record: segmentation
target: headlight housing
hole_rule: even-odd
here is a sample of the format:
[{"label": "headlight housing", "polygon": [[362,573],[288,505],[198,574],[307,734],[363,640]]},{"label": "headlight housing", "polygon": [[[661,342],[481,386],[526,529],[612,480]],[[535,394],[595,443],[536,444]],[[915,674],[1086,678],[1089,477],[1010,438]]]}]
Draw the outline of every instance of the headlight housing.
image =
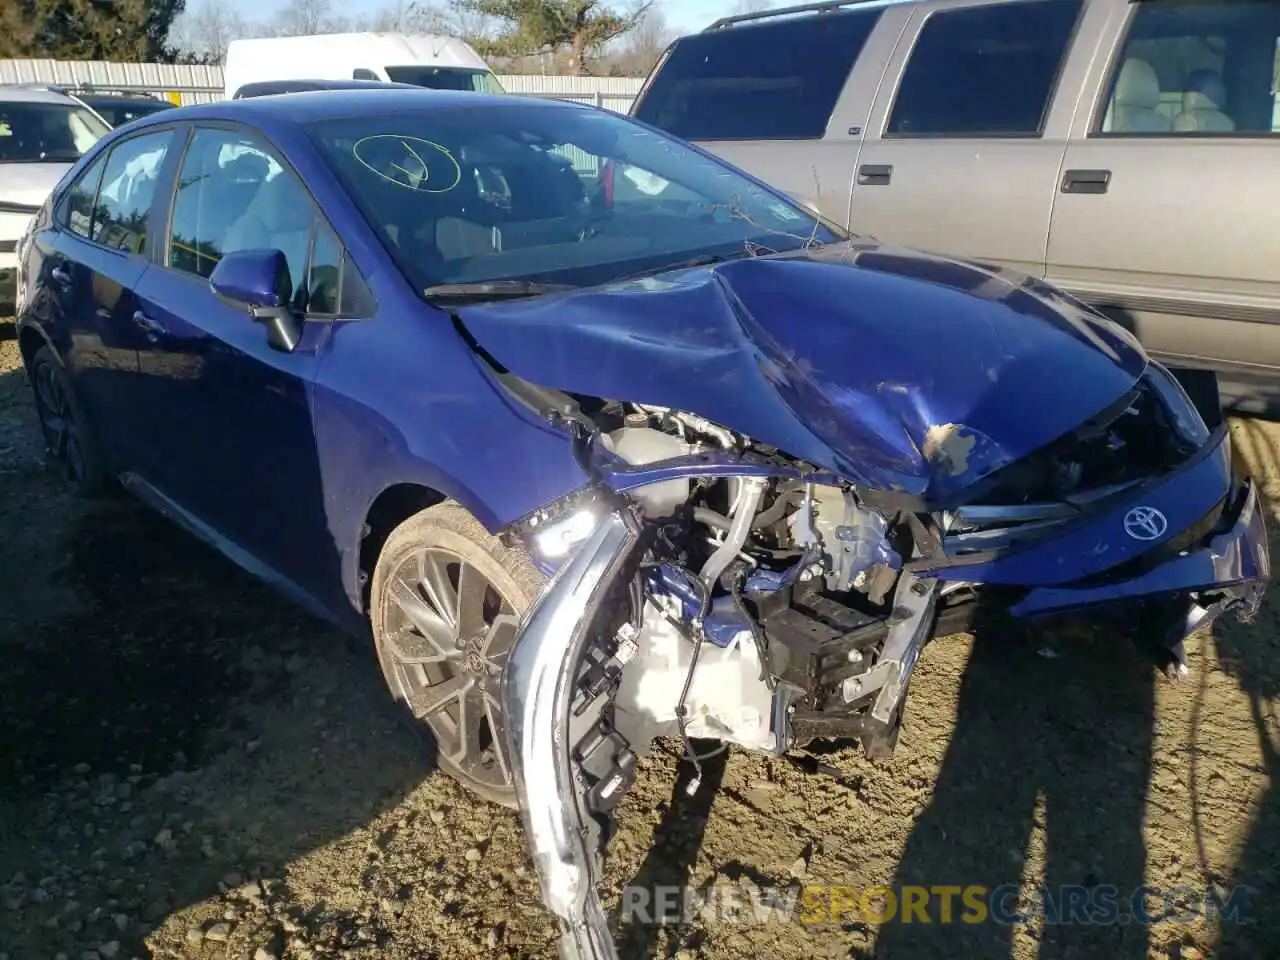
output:
[{"label": "headlight housing", "polygon": [[553,568],[570,555],[591,536],[608,509],[598,489],[588,485],[549,503],[512,524],[502,532],[502,539],[510,545],[523,545],[531,552],[536,563]]},{"label": "headlight housing", "polygon": [[1181,438],[1198,448],[1208,441],[1211,432],[1184,387],[1165,366],[1151,359],[1145,377],[1146,381],[1158,396],[1168,413],[1170,424]]},{"label": "headlight housing", "polygon": [[528,538],[539,557],[551,560],[558,560],[568,556],[577,547],[588,539],[599,523],[599,514],[590,507],[583,507],[562,518],[553,520],[538,528],[531,530]]}]

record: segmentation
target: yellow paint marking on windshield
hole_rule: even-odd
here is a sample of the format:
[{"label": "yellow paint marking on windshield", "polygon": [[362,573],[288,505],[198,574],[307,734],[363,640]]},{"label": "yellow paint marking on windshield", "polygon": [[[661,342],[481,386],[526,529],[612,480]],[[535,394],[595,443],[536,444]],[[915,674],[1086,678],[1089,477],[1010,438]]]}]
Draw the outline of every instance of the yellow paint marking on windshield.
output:
[{"label": "yellow paint marking on windshield", "polygon": [[[462,178],[462,169],[455,157],[446,147],[423,138],[393,134],[378,134],[362,138],[353,145],[352,152],[356,160],[373,174],[394,185],[416,192],[439,194],[446,193],[458,186]],[[441,161],[427,160],[434,155],[443,158],[443,168]],[[429,182],[443,185],[427,186]],[[437,166],[432,174],[432,163]]]}]

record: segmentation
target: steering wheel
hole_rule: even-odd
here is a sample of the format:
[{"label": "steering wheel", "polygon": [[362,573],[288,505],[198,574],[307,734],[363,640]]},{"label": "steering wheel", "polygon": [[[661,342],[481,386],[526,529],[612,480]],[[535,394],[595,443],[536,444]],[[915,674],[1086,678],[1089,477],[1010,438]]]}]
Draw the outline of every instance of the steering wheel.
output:
[{"label": "steering wheel", "polygon": [[613,216],[613,209],[596,207],[589,204],[582,207],[580,211],[572,219],[572,230],[574,235],[579,242],[584,242],[600,235],[600,229],[605,222]]}]

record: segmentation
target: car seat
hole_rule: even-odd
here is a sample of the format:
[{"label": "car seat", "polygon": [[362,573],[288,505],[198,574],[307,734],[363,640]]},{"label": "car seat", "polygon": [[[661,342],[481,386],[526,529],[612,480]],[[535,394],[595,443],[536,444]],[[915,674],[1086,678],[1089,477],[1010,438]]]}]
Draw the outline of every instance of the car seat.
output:
[{"label": "car seat", "polygon": [[293,179],[282,173],[262,183],[246,210],[231,226],[227,233],[223,253],[253,249],[275,249],[284,253],[289,267],[295,306],[302,306],[302,295],[306,287],[306,273],[313,216],[311,200]]},{"label": "car seat", "polygon": [[[203,252],[199,255],[199,273],[206,277],[210,275],[218,257],[225,252],[228,234],[233,225],[241,218],[268,175],[269,165],[262,155],[246,152],[219,169],[215,152],[211,151],[200,175],[183,184],[180,189],[178,203],[183,203],[183,189],[197,190],[196,235],[190,239],[198,241]],[[175,237],[182,227],[175,223]],[[219,150],[223,144],[214,144]]]},{"label": "car seat", "polygon": [[1235,121],[1220,109],[1226,99],[1225,85],[1218,73],[1210,69],[1199,69],[1191,72],[1184,86],[1182,110],[1174,119],[1174,129],[1183,132],[1230,132],[1236,129]]},{"label": "car seat", "polygon": [[1152,66],[1144,60],[1129,57],[1123,64],[1116,82],[1108,116],[1104,123],[1104,132],[1159,132],[1172,130],[1172,123],[1158,111],[1161,100],[1161,91],[1157,74]]}]

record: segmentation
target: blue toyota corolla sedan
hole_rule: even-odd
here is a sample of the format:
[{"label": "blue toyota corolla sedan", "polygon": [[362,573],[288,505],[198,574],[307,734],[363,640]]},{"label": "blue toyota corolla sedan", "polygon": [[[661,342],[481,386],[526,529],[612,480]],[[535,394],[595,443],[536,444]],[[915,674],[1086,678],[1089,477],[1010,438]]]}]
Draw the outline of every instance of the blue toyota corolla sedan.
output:
[{"label": "blue toyota corolla sedan", "polygon": [[437,742],[441,765],[485,798],[521,808],[550,906],[565,922],[568,955],[612,956],[595,886],[614,808],[654,738],[712,739],[776,755],[819,736],[860,739],[871,754],[892,752],[919,649],[934,635],[1072,614],[1133,633],[1183,671],[1182,638],[1224,612],[1252,616],[1271,573],[1255,485],[1234,471],[1225,426],[1209,427],[1177,381],[1121,329],[1045,283],[991,266],[905,251],[852,235],[705,152],[620,115],[565,102],[391,89],[300,93],[165,111],[105,137],[57,186],[21,241],[20,343],[50,454],[74,489],[91,494],[113,479],[321,615],[371,636],[389,686],[407,718]]}]

